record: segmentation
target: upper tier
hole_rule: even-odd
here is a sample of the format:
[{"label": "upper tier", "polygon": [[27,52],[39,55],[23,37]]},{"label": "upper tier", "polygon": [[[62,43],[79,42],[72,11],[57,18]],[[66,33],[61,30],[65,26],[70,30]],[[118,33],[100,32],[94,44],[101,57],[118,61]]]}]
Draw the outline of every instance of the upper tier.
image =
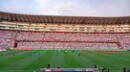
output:
[{"label": "upper tier", "polygon": [[9,21],[18,22],[22,22],[37,23],[50,23],[65,24],[126,24],[124,23],[130,24],[130,16],[113,17],[96,17],[80,16],[65,16],[49,15],[38,15],[22,14],[11,13],[5,12],[1,12],[0,10],[0,22],[3,21]]}]

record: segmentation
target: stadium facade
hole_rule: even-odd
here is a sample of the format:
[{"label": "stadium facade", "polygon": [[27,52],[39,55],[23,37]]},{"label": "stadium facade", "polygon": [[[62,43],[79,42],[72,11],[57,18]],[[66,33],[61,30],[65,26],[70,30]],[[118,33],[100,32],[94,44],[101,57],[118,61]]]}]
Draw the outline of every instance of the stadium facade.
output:
[{"label": "stadium facade", "polygon": [[130,16],[112,17],[97,17],[77,16],[65,16],[45,15],[38,15],[20,14],[4,12],[0,12],[0,48],[8,49],[9,48],[53,48],[72,49],[117,49],[130,49]]}]

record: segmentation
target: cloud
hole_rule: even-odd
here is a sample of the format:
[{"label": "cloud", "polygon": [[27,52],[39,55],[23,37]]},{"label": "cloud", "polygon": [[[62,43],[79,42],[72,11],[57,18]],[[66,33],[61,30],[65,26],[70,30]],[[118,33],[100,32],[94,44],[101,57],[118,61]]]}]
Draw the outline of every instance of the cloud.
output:
[{"label": "cloud", "polygon": [[74,12],[79,6],[79,4],[77,3],[68,2],[66,3],[62,3],[53,8],[51,11],[53,11],[58,14],[61,15],[74,15],[74,14],[73,10]]},{"label": "cloud", "polygon": [[[3,0],[2,2],[1,0],[0,7],[0,11],[14,12],[17,13],[28,13],[30,7],[28,6],[30,5],[25,2],[23,2],[24,0],[23,1],[17,0]],[[32,7],[33,7],[33,6],[32,5]]]},{"label": "cloud", "polygon": [[1,0],[0,3],[0,10],[3,11],[8,11],[20,13],[42,14],[61,15],[67,15],[84,16],[119,16],[130,15],[130,8],[129,10],[130,4],[129,5],[130,1],[130,0]]},{"label": "cloud", "polygon": [[[39,0],[37,0],[39,5],[40,11],[42,11],[46,13],[44,14],[49,14],[64,15],[73,15],[80,16],[78,15],[83,16],[119,16],[130,15],[130,12],[128,8],[126,7],[130,6],[126,3],[128,3],[127,1],[129,0],[123,0],[125,1],[121,0],[116,1],[108,0],[104,0],[103,2],[99,2],[95,0],[89,1],[91,0],[87,0],[85,1],[81,0],[81,2],[79,1],[70,1],[64,2],[65,1],[61,2],[58,2],[58,0],[55,1],[58,3],[54,4],[56,3],[51,3],[51,1],[49,0],[48,1],[44,0],[42,2]],[[40,7],[44,7],[42,6],[47,6],[48,9],[40,8]],[[48,5],[49,2],[49,7]]]}]

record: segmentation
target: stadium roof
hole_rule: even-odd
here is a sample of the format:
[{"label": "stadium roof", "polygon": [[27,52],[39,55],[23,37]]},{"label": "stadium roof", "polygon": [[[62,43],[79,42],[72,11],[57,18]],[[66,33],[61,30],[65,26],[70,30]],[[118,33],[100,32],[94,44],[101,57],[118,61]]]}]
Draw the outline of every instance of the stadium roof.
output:
[{"label": "stadium roof", "polygon": [[83,16],[66,16],[50,15],[37,15],[23,14],[11,13],[5,12],[1,12],[0,10],[0,21],[5,21],[18,22],[22,22],[37,23],[50,23],[65,24],[120,24],[129,23],[130,25],[130,16],[113,17],[99,17]]}]

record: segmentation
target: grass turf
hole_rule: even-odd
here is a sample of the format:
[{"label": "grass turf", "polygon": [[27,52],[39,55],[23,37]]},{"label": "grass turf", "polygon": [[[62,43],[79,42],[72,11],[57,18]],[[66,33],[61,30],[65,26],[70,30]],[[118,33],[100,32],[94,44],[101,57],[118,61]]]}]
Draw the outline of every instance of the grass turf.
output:
[{"label": "grass turf", "polygon": [[[122,68],[125,67],[130,68],[130,52],[126,51],[79,51],[71,52],[73,51],[53,50],[7,50],[9,51],[1,52],[0,53],[0,72],[34,72],[32,71],[39,72],[40,67],[45,67],[48,65],[46,64],[51,64],[51,67],[55,68],[59,66],[63,68],[92,68],[94,64],[96,64],[98,68],[104,68],[102,67],[109,68],[110,70],[110,72],[122,72]],[[79,55],[80,53],[80,57]]]}]

